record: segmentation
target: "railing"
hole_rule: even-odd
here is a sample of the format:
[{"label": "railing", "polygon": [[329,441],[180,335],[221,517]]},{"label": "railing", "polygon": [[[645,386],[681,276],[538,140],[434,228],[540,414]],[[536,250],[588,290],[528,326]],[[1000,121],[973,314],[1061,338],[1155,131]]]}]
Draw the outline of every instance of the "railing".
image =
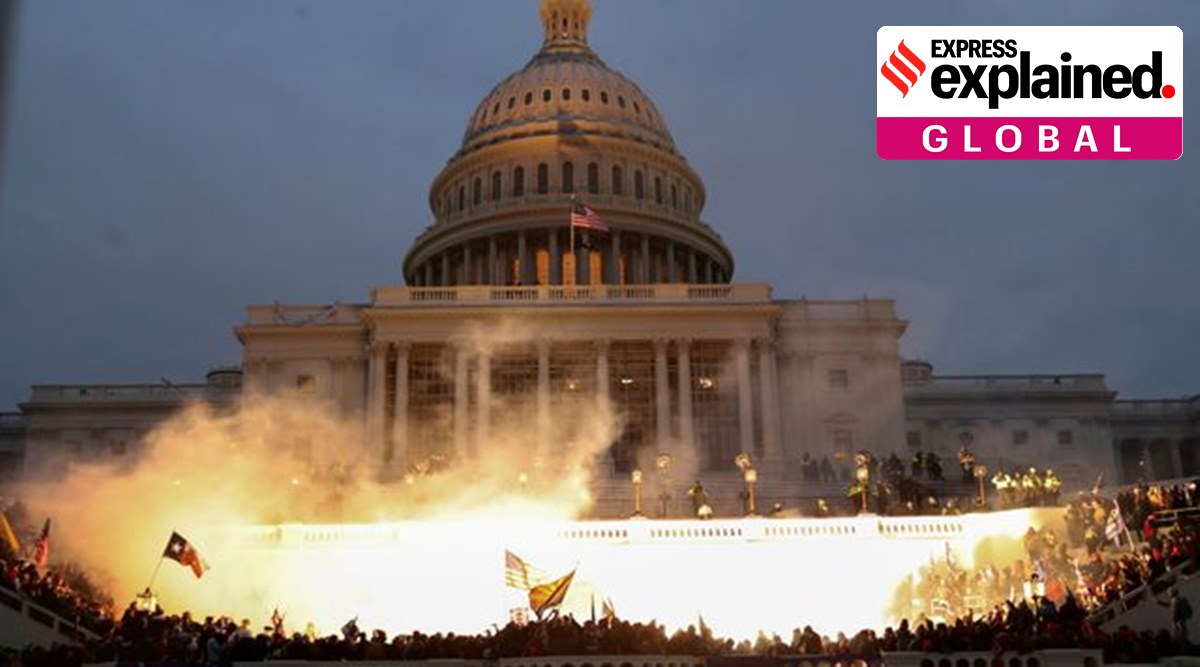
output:
[{"label": "railing", "polygon": [[[761,283],[714,285],[664,284],[617,286],[612,285],[544,286],[519,287],[507,286],[472,286],[419,288],[399,286],[382,286],[375,289],[373,295],[373,305],[377,307],[399,307],[409,305],[509,305],[526,303],[555,304],[587,302],[592,303],[705,303],[716,302],[739,303],[770,303],[772,290],[769,285]],[[252,324],[285,324],[287,320],[262,321],[259,306],[251,311]],[[290,316],[291,310],[283,309]]]},{"label": "railing", "polygon": [[1165,418],[1186,419],[1195,414],[1200,414],[1200,401],[1194,398],[1190,399],[1127,400],[1114,401],[1112,408],[1112,417],[1117,420],[1126,419],[1160,419]]},{"label": "railing", "polygon": [[[188,398],[202,398],[214,392],[214,388],[206,384],[171,384],[128,384],[126,385],[34,385],[31,392],[31,402],[53,402],[61,400],[75,402],[82,401],[114,401],[147,400],[176,402]],[[217,388],[216,393],[222,391]]]},{"label": "railing", "polygon": [[354,304],[310,305],[289,305],[273,304],[247,306],[247,324],[256,325],[310,326],[344,324],[358,324],[360,320],[360,313],[363,306]]},{"label": "railing", "polygon": [[1076,375],[993,375],[971,376],[934,376],[928,381],[911,385],[912,389],[937,390],[976,390],[987,391],[1002,390],[1077,391],[1081,390],[1098,391],[1108,391],[1102,374],[1078,374]]},{"label": "railing", "polygon": [[940,654],[913,652],[893,652],[884,654],[882,663],[888,667],[1101,667],[1103,663],[1102,652],[1098,650],[1074,649],[1044,650],[1020,654],[999,654],[991,652],[963,652]]},{"label": "railing", "polygon": [[27,600],[17,592],[0,586],[0,604],[59,635],[71,641],[78,641],[82,639],[98,639],[97,634],[66,619],[46,608]]}]

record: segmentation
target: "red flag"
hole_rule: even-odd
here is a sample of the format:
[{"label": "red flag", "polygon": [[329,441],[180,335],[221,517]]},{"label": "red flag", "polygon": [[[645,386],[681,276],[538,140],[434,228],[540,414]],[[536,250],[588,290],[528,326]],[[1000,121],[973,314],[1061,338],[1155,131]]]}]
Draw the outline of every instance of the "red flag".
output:
[{"label": "red flag", "polygon": [[50,546],[49,539],[51,527],[51,519],[47,517],[42,530],[34,545],[34,559],[36,567],[43,570],[47,567],[48,563]]},{"label": "red flag", "polygon": [[173,560],[186,567],[190,567],[196,578],[200,579],[207,570],[208,566],[193,545],[192,546],[186,538],[174,531],[163,553],[163,557]]}]

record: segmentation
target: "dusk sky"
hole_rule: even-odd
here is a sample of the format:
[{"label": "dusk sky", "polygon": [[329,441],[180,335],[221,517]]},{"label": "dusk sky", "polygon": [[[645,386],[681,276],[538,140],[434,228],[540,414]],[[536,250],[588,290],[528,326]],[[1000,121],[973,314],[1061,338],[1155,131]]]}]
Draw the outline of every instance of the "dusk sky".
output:
[{"label": "dusk sky", "polygon": [[[241,350],[232,332],[247,304],[364,302],[376,284],[400,282],[399,263],[410,242],[433,219],[427,205],[428,184],[458,146],[469,115],[491,86],[525,64],[541,43],[536,0],[34,0],[23,2],[0,205],[0,410],[13,410],[35,383],[200,381],[211,366],[239,364]],[[1189,129],[1183,159],[1173,162],[950,163],[881,161],[875,154],[875,32],[882,25],[1179,25],[1185,34],[1185,89],[1199,74],[1200,3],[1191,0],[1128,2],[1123,0],[878,2],[770,0],[595,0],[590,43],[607,63],[633,79],[656,101],[682,151],[708,185],[705,220],[722,234],[737,260],[736,281],[769,281],[777,298],[843,299],[892,298],[910,326],[901,343],[904,356],[929,359],[939,374],[1102,372],[1124,399],[1200,394],[1200,149]]]}]

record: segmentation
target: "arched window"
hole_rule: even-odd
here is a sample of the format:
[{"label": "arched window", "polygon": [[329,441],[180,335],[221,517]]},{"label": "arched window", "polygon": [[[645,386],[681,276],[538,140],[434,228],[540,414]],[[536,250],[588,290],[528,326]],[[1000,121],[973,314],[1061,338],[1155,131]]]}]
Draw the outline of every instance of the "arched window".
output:
[{"label": "arched window", "polygon": [[502,189],[502,180],[500,171],[493,172],[492,178],[491,197],[492,201],[498,201],[501,199]]},{"label": "arched window", "polygon": [[622,96],[618,96],[618,106],[623,109],[627,106],[626,105],[625,98]]},{"label": "arched window", "polygon": [[543,102],[550,102],[552,98],[552,94],[550,89],[544,89],[543,94]]},{"label": "arched window", "polygon": [[623,174],[620,166],[614,166],[612,169],[612,181],[611,188],[612,194],[619,196],[623,195]]},{"label": "arched window", "polygon": [[581,99],[585,102],[589,102],[591,98],[590,95],[590,90],[585,88],[581,92]]},{"label": "arched window", "polygon": [[685,212],[689,213],[692,211],[693,203],[692,192],[690,188],[685,189],[684,204]]},{"label": "arched window", "polygon": [[443,195],[442,210],[443,215],[448,215],[451,211],[451,197],[448,191]]},{"label": "arched window", "polygon": [[500,110],[500,103],[501,102],[497,101],[494,106],[492,112],[493,116],[498,115]]},{"label": "arched window", "polygon": [[570,101],[571,97],[571,90],[568,88],[564,88],[562,91],[562,101]]},{"label": "arched window", "polygon": [[510,97],[507,103],[507,109],[511,110],[515,107],[516,100],[515,95],[514,97]]},{"label": "arched window", "polygon": [[472,199],[472,205],[477,206],[481,204],[482,198],[482,182],[480,178],[476,177],[473,182]]},{"label": "arched window", "polygon": [[514,168],[513,175],[513,197],[523,197],[525,188],[525,174],[523,166],[518,166]]},{"label": "arched window", "polygon": [[532,104],[533,98],[533,92],[526,92],[524,99],[524,104],[528,106]]},{"label": "arched window", "polygon": [[465,186],[460,185],[458,193],[458,203],[457,210],[461,212],[465,209]]},{"label": "arched window", "polygon": [[599,167],[597,163],[593,162],[588,165],[587,177],[588,185],[588,192],[591,194],[598,194],[600,190],[599,183]]},{"label": "arched window", "polygon": [[540,163],[537,169],[537,194],[547,194],[549,190],[549,180],[548,165],[545,163]]},{"label": "arched window", "polygon": [[645,200],[645,191],[644,176],[642,171],[638,170],[635,173],[634,186],[635,194],[635,198],[639,200]]},{"label": "arched window", "polygon": [[672,184],[670,189],[671,197],[671,207],[674,209],[678,209],[678,190],[676,185]]},{"label": "arched window", "polygon": [[601,91],[600,96],[601,103],[607,105],[609,102],[609,94],[605,91]]},{"label": "arched window", "polygon": [[569,161],[563,163],[562,168],[562,178],[561,191],[565,193],[574,193],[574,170],[573,163]]},{"label": "arched window", "polygon": [[655,177],[654,182],[655,203],[661,205],[663,204],[663,194],[662,181],[660,177]]}]

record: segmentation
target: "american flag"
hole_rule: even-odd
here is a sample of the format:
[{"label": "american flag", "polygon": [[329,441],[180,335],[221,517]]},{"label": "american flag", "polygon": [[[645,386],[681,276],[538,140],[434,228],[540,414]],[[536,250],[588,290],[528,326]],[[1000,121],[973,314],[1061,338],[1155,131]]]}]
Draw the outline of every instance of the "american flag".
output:
[{"label": "american flag", "polygon": [[529,590],[545,580],[545,575],[543,571],[531,565],[510,551],[505,551],[505,577],[507,586],[524,590]]},{"label": "american flag", "polygon": [[579,227],[599,231],[606,232],[610,229],[601,219],[595,210],[578,201],[573,199],[571,206],[570,224],[574,227]]}]

